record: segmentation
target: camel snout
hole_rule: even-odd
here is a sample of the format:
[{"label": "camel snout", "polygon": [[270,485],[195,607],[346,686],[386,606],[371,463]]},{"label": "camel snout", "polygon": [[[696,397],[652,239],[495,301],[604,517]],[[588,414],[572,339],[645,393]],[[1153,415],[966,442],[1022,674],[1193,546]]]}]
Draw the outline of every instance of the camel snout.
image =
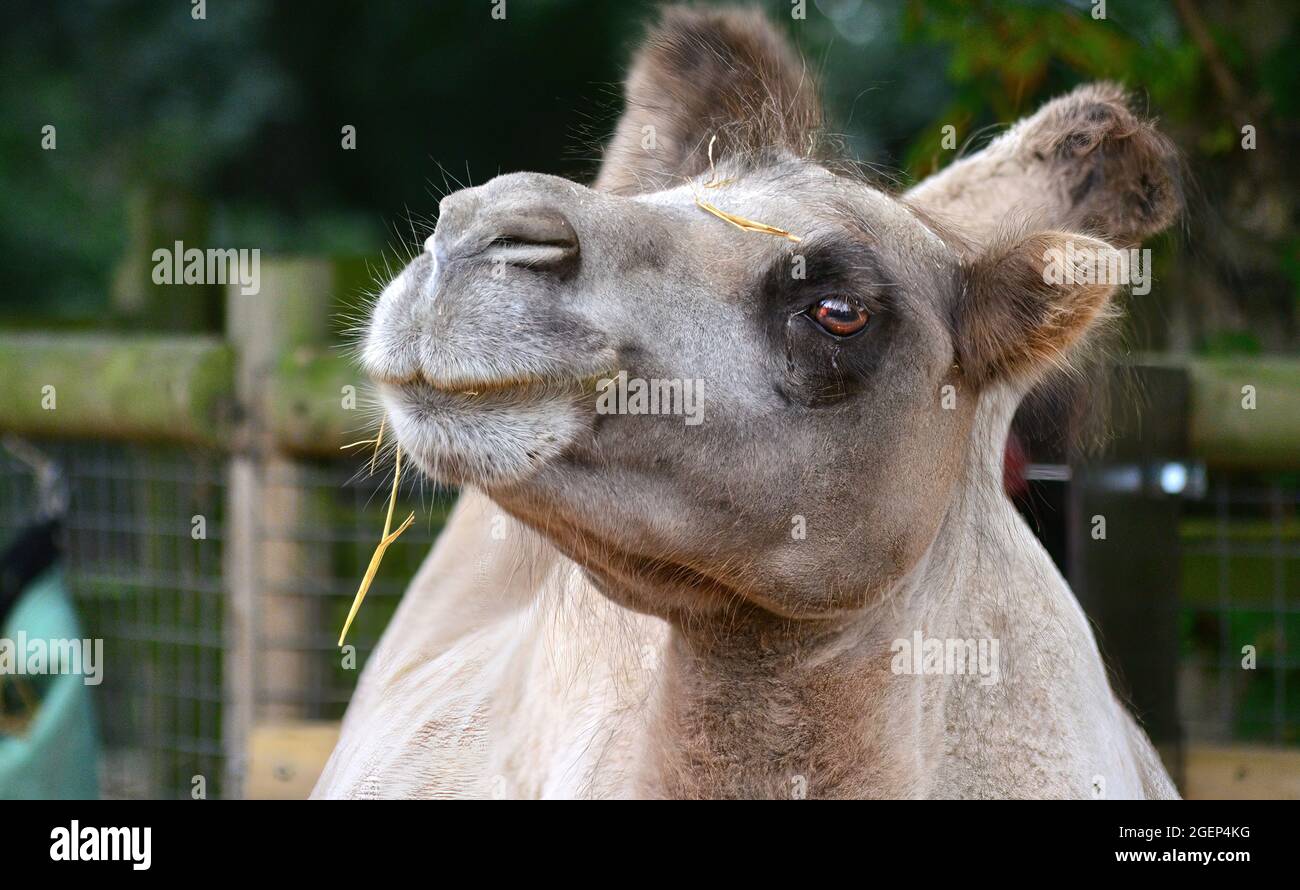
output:
[{"label": "camel snout", "polygon": [[485,185],[453,193],[442,200],[436,230],[425,244],[426,251],[432,254],[439,268],[460,260],[478,259],[497,266],[510,265],[539,271],[569,267],[578,259],[580,246],[578,234],[563,206],[570,199],[574,183],[548,176],[525,174],[498,177]]}]

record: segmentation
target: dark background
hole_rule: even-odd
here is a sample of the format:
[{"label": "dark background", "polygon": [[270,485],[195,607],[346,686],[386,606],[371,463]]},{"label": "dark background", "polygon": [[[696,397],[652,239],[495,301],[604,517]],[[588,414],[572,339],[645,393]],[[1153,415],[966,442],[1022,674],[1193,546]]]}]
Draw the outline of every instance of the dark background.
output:
[{"label": "dark background", "polygon": [[[0,10],[0,322],[8,326],[98,326],[187,330],[220,328],[220,301],[196,299],[194,288],[164,298],[139,280],[148,249],[183,237],[189,246],[260,247],[263,252],[365,257],[380,271],[426,234],[443,191],[521,168],[589,178],[620,107],[618,80],[655,3],[587,0],[508,0],[506,21],[491,19],[492,2],[210,1],[203,21],[194,21],[187,0],[11,0]],[[1156,244],[1157,291],[1129,307],[1136,346],[1210,354],[1293,350],[1300,279],[1296,157],[1300,155],[1300,9],[1295,2],[1109,2],[1102,22],[1086,0],[1024,0],[996,3],[943,0],[808,0],[805,20],[794,21],[787,0],[759,4],[785,26],[824,81],[831,118],[860,160],[874,165],[884,180],[905,184],[951,161],[958,152],[940,149],[941,126],[954,124],[963,147],[980,143],[1045,100],[1085,80],[1110,77],[1128,85],[1187,155],[1191,211],[1183,228]],[[41,127],[57,126],[57,150],[40,150]],[[1241,126],[1256,126],[1258,149],[1241,149]],[[340,129],[357,127],[357,150],[342,151]]]}]

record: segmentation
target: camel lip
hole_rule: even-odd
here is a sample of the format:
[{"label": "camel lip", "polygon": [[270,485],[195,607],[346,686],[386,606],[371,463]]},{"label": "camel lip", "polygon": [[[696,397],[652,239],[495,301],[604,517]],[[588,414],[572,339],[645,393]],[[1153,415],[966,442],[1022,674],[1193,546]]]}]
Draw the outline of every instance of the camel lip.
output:
[{"label": "camel lip", "polygon": [[398,443],[426,475],[446,485],[476,484],[484,487],[530,478],[584,434],[588,425],[576,387],[531,384],[523,388],[495,389],[468,396],[465,391],[441,389],[419,382],[398,387],[381,384],[378,392]]},{"label": "camel lip", "polygon": [[606,372],[580,374],[569,376],[552,375],[546,376],[511,376],[495,378],[469,378],[438,379],[420,370],[404,375],[372,375],[372,380],[376,383],[400,389],[430,389],[449,395],[475,396],[567,387],[594,388],[598,380],[607,375]]},{"label": "camel lip", "polygon": [[436,379],[420,371],[407,375],[375,375],[371,378],[377,383],[397,388],[417,388],[432,389],[445,394],[474,396],[483,394],[534,389],[558,382],[539,377],[508,377],[491,379],[469,378],[446,380]]}]

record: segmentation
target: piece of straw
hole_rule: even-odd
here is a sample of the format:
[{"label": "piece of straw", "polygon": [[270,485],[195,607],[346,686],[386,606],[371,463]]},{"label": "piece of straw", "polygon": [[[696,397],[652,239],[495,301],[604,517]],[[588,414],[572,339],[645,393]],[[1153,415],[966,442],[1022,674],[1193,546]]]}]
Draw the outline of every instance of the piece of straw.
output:
[{"label": "piece of straw", "polygon": [[730,179],[719,181],[716,175],[716,170],[713,155],[713,146],[717,139],[716,134],[711,137],[707,150],[708,158],[710,169],[710,179],[701,186],[706,189],[713,189],[720,188],[733,182],[735,180]]},{"label": "piece of straw", "polygon": [[386,417],[381,416],[381,422],[377,436],[373,439],[361,440],[341,446],[339,450],[345,450],[357,447],[363,445],[373,445],[374,448],[367,475],[373,475],[380,447],[382,443]]},{"label": "piece of straw", "polygon": [[[747,219],[727,212],[704,200],[693,188],[695,205],[741,230],[781,237],[796,243],[802,241],[801,237],[779,228]],[[718,181],[713,156],[713,147],[717,138],[716,133],[710,140],[707,151],[710,168],[710,179],[701,186],[706,189],[717,189],[729,184],[734,180]]]},{"label": "piece of straw", "polygon": [[750,220],[727,212],[704,200],[698,194],[693,197],[696,204],[702,209],[744,231],[766,234],[784,238],[795,243],[801,242],[801,237],[783,229]]},{"label": "piece of straw", "polygon": [[399,446],[396,450],[396,461],[394,479],[382,535],[375,549],[365,574],[361,582],[338,640],[339,647],[343,645],[348,631],[373,581],[388,547],[413,523],[416,515],[413,511],[399,527],[390,533],[391,525],[396,502],[401,470],[401,451]]}]

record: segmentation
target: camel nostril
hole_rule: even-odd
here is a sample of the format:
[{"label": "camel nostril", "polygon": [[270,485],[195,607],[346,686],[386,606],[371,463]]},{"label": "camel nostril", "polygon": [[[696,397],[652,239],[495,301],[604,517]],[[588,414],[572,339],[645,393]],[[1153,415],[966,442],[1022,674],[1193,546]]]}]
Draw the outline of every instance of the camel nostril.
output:
[{"label": "camel nostril", "polygon": [[523,266],[551,265],[573,259],[578,254],[579,246],[577,233],[564,215],[548,210],[530,210],[499,217],[485,232],[487,243],[484,248],[489,258]]}]

